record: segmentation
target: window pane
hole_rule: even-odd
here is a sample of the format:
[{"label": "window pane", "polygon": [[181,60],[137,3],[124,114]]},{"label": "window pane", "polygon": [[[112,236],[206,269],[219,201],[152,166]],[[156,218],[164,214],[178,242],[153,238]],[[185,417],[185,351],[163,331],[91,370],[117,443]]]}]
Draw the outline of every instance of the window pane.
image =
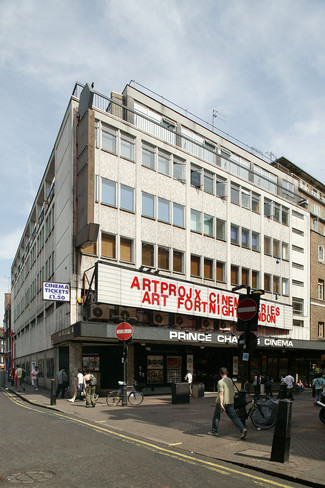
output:
[{"label": "window pane", "polygon": [[280,222],[280,205],[276,203],[274,203],[273,210],[274,214],[273,215],[273,219],[278,222]]},{"label": "window pane", "polygon": [[154,265],[154,247],[152,244],[142,243],[142,265],[153,267]]},{"label": "window pane", "polygon": [[209,259],[204,259],[204,278],[208,279],[212,279],[213,277],[213,261]]},{"label": "window pane", "polygon": [[185,181],[185,161],[179,159],[174,156],[173,163],[173,177],[181,181]]},{"label": "window pane", "polygon": [[282,224],[287,225],[289,225],[289,209],[285,207],[282,207]]},{"label": "window pane", "polygon": [[142,215],[147,217],[154,218],[154,196],[150,194],[143,192],[142,195]]},{"label": "window pane", "polygon": [[252,211],[257,212],[255,213],[260,213],[260,196],[254,193],[252,195]]},{"label": "window pane", "polygon": [[233,224],[231,226],[231,243],[234,244],[239,244],[239,227]]},{"label": "window pane", "polygon": [[271,290],[271,275],[267,274],[264,274],[264,290],[270,292]]},{"label": "window pane", "polygon": [[214,193],[214,177],[213,173],[207,172],[209,171],[204,171],[204,191],[209,193],[212,194]]},{"label": "window pane", "polygon": [[232,264],[231,269],[231,285],[239,285],[239,268],[237,266],[233,266]]},{"label": "window pane", "polygon": [[101,244],[101,256],[104,257],[116,259],[116,239],[115,235],[111,235],[102,233]]},{"label": "window pane", "polygon": [[268,255],[272,255],[271,252],[271,238],[267,236],[264,236],[264,254]]},{"label": "window pane", "polygon": [[158,220],[163,222],[170,223],[170,202],[164,199],[160,198],[158,198]]},{"label": "window pane", "polygon": [[216,265],[216,280],[221,282],[225,282],[225,263],[221,262],[217,262]]},{"label": "window pane", "polygon": [[109,205],[116,206],[116,183],[110,180],[103,178],[102,179],[102,203],[109,204]]},{"label": "window pane", "polygon": [[273,257],[280,257],[280,242],[278,240],[274,239],[273,240]]},{"label": "window pane", "polygon": [[226,240],[225,235],[225,221],[218,219],[217,220],[217,239],[224,240]]},{"label": "window pane", "polygon": [[231,185],[231,202],[235,204],[239,205],[239,186],[233,183]]},{"label": "window pane", "polygon": [[197,167],[193,166],[191,168],[191,185],[197,188],[200,188],[201,186],[201,169]]},{"label": "window pane", "polygon": [[147,146],[143,145],[142,150],[142,165],[151,169],[155,169],[155,157],[154,148],[152,148],[149,146]]},{"label": "window pane", "polygon": [[252,233],[252,250],[257,251],[261,250],[260,249],[260,237],[259,233],[253,232]]},{"label": "window pane", "polygon": [[184,227],[184,206],[174,203],[173,206],[173,225]]},{"label": "window pane", "polygon": [[256,289],[259,288],[259,273],[260,272],[252,270],[252,287]]},{"label": "window pane", "polygon": [[134,189],[130,187],[124,185],[120,185],[120,208],[126,210],[134,212]]},{"label": "window pane", "polygon": [[162,247],[158,247],[158,268],[166,270],[169,270],[169,249],[167,248]]},{"label": "window pane", "polygon": [[191,255],[191,275],[194,276],[200,276],[200,257],[198,256]]},{"label": "window pane", "polygon": [[296,298],[294,297],[292,298],[293,314],[298,315],[303,315],[304,300],[302,299]]},{"label": "window pane", "polygon": [[102,132],[102,149],[110,152],[116,154],[116,131],[107,127],[103,127]]},{"label": "window pane", "polygon": [[158,156],[158,172],[170,176],[170,157],[167,153],[163,153],[159,151]]},{"label": "window pane", "polygon": [[243,268],[242,271],[242,283],[240,284],[244,285],[249,286],[249,269]]},{"label": "window pane", "polygon": [[266,199],[264,201],[264,215],[267,217],[271,217],[272,215],[272,202],[270,200]]},{"label": "window pane", "polygon": [[121,154],[120,152],[121,157],[134,161],[134,140],[131,138],[125,135],[121,135]]},{"label": "window pane", "polygon": [[280,293],[280,278],[276,276],[273,276],[273,293],[278,294]]},{"label": "window pane", "polygon": [[183,252],[178,251],[174,250],[173,253],[173,268],[174,272],[178,272],[182,273],[184,272],[183,265],[183,256],[184,256]]},{"label": "window pane", "polygon": [[283,242],[282,245],[282,259],[285,260],[289,260],[289,246],[288,244]]},{"label": "window pane", "polygon": [[248,229],[244,229],[243,227],[242,232],[242,247],[247,248],[251,247],[250,246],[249,237],[250,231]]},{"label": "window pane", "polygon": [[201,233],[201,212],[191,209],[191,230],[197,232]]},{"label": "window pane", "polygon": [[243,207],[249,209],[250,209],[250,192],[242,189],[241,196],[241,202]]},{"label": "window pane", "polygon": [[90,254],[95,255],[97,254],[97,244],[95,243],[93,243],[88,246],[82,248],[82,253],[86,254]]},{"label": "window pane", "polygon": [[128,262],[133,262],[133,255],[132,251],[133,245],[133,241],[129,239],[120,237],[120,260]]},{"label": "window pane", "polygon": [[224,198],[226,195],[226,180],[218,176],[215,177],[217,178],[216,185],[216,193],[218,197]]},{"label": "window pane", "polygon": [[282,295],[285,296],[289,296],[289,280],[286,278],[282,278]]},{"label": "window pane", "polygon": [[214,235],[213,223],[214,219],[212,216],[205,214],[204,215],[204,233],[205,235],[213,237]]}]

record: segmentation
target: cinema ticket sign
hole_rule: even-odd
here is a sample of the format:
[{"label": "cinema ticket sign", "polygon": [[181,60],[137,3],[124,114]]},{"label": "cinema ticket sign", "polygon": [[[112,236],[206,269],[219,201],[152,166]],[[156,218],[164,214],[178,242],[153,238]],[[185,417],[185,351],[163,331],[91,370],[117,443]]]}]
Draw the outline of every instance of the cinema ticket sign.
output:
[{"label": "cinema ticket sign", "polygon": [[[97,272],[96,287],[98,303],[114,304],[127,307],[132,307],[179,314],[183,314],[213,319],[237,321],[237,310],[239,295],[228,291],[181,280],[176,280],[108,265],[104,263],[96,263]],[[292,329],[292,307],[261,299],[258,320],[259,325],[287,329]]]},{"label": "cinema ticket sign", "polygon": [[43,282],[43,300],[54,301],[69,302],[70,300],[70,284],[64,283],[59,283]]}]

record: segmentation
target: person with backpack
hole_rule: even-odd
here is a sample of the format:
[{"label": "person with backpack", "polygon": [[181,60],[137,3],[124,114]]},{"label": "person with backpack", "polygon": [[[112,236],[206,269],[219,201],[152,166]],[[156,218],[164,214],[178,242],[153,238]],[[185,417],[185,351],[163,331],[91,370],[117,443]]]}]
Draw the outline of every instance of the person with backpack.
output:
[{"label": "person with backpack", "polygon": [[24,379],[26,375],[25,371],[22,369],[20,365],[17,365],[17,367],[15,371],[15,385],[18,389],[18,391],[20,387],[25,393],[24,380]]},{"label": "person with backpack", "polygon": [[320,399],[322,392],[323,388],[325,385],[325,381],[323,377],[322,378],[322,373],[318,373],[316,378],[314,378],[313,383],[313,387],[315,387],[315,400],[314,405],[317,406],[317,402],[321,400]]},{"label": "person with backpack", "polygon": [[88,367],[85,371],[84,380],[84,392],[85,390],[86,403],[85,407],[88,408],[94,408],[95,406],[95,396],[94,398],[97,381],[96,377],[92,374],[91,373],[89,368]]}]

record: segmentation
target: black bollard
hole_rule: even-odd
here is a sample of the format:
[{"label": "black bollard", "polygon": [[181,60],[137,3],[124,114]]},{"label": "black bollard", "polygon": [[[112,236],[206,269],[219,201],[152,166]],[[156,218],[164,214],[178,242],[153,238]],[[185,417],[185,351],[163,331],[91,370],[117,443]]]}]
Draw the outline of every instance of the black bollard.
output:
[{"label": "black bollard", "polygon": [[285,384],[281,384],[280,387],[278,395],[278,399],[286,399],[287,397],[287,385]]},{"label": "black bollard", "polygon": [[271,457],[271,461],[279,462],[283,463],[289,461],[289,457],[291,434],[291,425],[292,405],[292,401],[287,399],[283,399],[279,401],[278,412],[274,432],[272,447]]},{"label": "black bollard", "polygon": [[50,405],[56,405],[56,395],[55,380],[53,379],[51,379],[50,400]]}]

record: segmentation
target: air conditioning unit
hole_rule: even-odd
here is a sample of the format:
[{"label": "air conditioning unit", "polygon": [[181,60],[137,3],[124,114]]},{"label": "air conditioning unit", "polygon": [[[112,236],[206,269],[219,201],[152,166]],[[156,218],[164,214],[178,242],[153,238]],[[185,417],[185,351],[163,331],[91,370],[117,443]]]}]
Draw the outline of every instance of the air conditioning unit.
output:
[{"label": "air conditioning unit", "polygon": [[136,320],[137,316],[136,309],[134,308],[128,307],[124,307],[120,306],[119,309],[119,314],[120,320],[125,321],[127,321],[131,319]]},{"label": "air conditioning unit", "polygon": [[203,318],[201,324],[202,329],[207,330],[214,330],[214,321],[213,319]]},{"label": "air conditioning unit", "polygon": [[89,320],[109,320],[110,318],[111,309],[109,305],[101,304],[91,304],[89,308]]},{"label": "air conditioning unit", "polygon": [[184,325],[185,321],[187,324],[187,317],[180,315],[176,315],[175,317],[174,324],[176,328],[180,328]]},{"label": "air conditioning unit", "polygon": [[169,324],[169,317],[168,313],[164,312],[154,312],[153,317],[153,321],[154,325],[163,326],[165,326]]},{"label": "air conditioning unit", "polygon": [[184,330],[185,329],[192,329],[190,330],[196,329],[196,318],[194,317],[190,317],[183,315],[176,315],[175,318],[174,324],[175,328]]},{"label": "air conditioning unit", "polygon": [[219,328],[222,330],[230,330],[230,322],[226,321],[224,321],[220,320],[219,323]]}]

